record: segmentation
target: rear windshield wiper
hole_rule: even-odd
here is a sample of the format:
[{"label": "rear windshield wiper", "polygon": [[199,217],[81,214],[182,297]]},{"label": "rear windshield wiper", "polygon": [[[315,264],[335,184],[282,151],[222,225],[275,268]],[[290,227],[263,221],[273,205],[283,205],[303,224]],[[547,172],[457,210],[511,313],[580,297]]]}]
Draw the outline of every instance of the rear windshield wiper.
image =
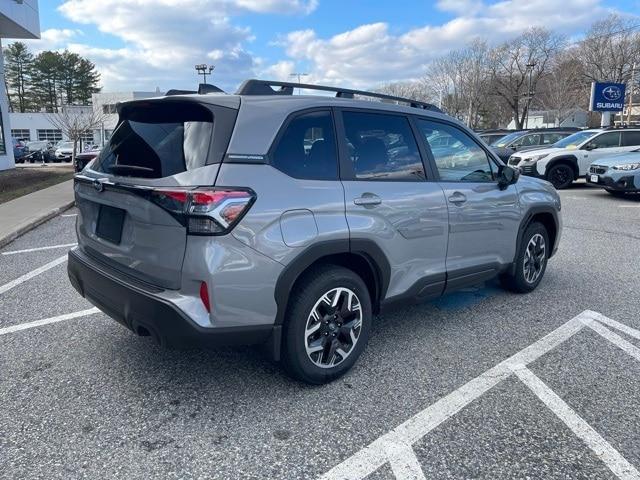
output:
[{"label": "rear windshield wiper", "polygon": [[130,175],[135,176],[146,177],[155,176],[155,170],[152,168],[135,165],[117,164],[109,167],[110,172],[117,175]]}]

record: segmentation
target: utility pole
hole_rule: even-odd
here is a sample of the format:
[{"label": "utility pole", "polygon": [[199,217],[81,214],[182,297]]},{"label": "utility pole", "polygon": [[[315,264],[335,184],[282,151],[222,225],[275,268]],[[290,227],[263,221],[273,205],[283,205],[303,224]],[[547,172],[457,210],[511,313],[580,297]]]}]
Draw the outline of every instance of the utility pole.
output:
[{"label": "utility pole", "polygon": [[532,76],[533,68],[537,65],[533,62],[531,62],[526,64],[527,69],[529,74],[528,85],[527,102],[525,107],[526,109],[526,118],[525,129],[528,129],[529,115],[529,111],[531,102],[533,97],[532,86]]},{"label": "utility pole", "polygon": [[[301,85],[301,78],[310,74],[306,73],[303,73],[296,72],[288,74],[291,77],[296,77],[299,85],[300,83]],[[301,89],[299,87],[298,92],[300,94]]]},{"label": "utility pole", "polygon": [[195,69],[198,73],[198,75],[202,75],[203,77],[203,83],[206,84],[206,80],[207,74],[211,75],[213,70],[215,69],[215,65],[200,64],[196,65],[195,64]]},{"label": "utility pole", "polygon": [[632,111],[633,105],[633,92],[635,80],[635,70],[637,64],[633,63],[631,73],[631,79],[629,87],[629,101],[627,115],[627,125],[631,124]]}]

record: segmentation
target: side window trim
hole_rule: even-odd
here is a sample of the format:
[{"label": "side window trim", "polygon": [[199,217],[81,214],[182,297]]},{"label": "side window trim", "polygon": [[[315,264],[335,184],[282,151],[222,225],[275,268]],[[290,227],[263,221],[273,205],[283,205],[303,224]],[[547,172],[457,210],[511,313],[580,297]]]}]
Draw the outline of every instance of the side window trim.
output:
[{"label": "side window trim", "polygon": [[[454,128],[465,135],[481,149],[483,150],[487,157],[492,173],[497,174],[499,167],[504,164],[501,160],[497,159],[493,152],[486,148],[471,135],[454,123],[445,120],[424,116],[412,115],[416,126],[419,132],[418,121],[423,120],[444,125]],[[429,161],[430,172],[432,172],[434,181],[446,183],[454,183],[457,181],[442,179],[440,175],[432,152],[430,146],[421,132],[417,140],[427,153],[427,157]],[[482,181],[476,183],[497,183],[497,178],[489,181]]]},{"label": "side window trim", "polygon": [[295,178],[279,169],[273,164],[274,154],[282,138],[285,134],[290,124],[296,119],[307,114],[321,112],[329,113],[333,124],[334,142],[334,146],[337,158],[337,178],[330,180],[312,180],[315,181],[336,181],[340,179],[340,172],[342,168],[340,157],[339,141],[336,116],[333,108],[329,106],[320,106],[293,111],[287,116],[274,137],[265,156],[265,163],[271,166],[286,175]]},{"label": "side window trim", "polygon": [[[368,108],[346,107],[333,107],[335,115],[334,121],[337,136],[338,152],[340,169],[340,180],[349,181],[404,182],[425,182],[430,181],[430,167],[428,170],[425,162],[426,160],[419,136],[416,136],[417,133],[412,121],[411,115],[400,112],[395,112]],[[386,179],[382,178],[374,180],[357,178],[350,157],[343,115],[346,112],[386,115],[405,118],[409,125],[420,156],[426,178],[418,179]]]}]

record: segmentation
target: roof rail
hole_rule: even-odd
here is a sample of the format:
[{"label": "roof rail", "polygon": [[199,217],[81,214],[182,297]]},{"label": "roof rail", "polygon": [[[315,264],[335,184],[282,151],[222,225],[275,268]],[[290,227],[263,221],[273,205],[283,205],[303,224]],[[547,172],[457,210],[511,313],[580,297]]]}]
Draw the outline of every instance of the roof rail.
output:
[{"label": "roof rail", "polygon": [[[341,98],[352,98],[357,95],[405,103],[412,107],[439,112],[442,112],[439,108],[432,104],[411,99],[374,92],[318,85],[253,79],[244,81],[236,93],[238,95],[293,95],[294,88],[312,90],[336,92],[336,97]],[[281,87],[277,90],[272,87]]]},{"label": "roof rail", "polygon": [[218,93],[225,93],[223,90],[216,86],[211,84],[204,83],[200,83],[199,86],[197,93],[199,94]]},{"label": "roof rail", "polygon": [[165,94],[165,96],[184,95],[187,94],[194,94],[198,93],[195,91],[176,89],[170,89]]}]

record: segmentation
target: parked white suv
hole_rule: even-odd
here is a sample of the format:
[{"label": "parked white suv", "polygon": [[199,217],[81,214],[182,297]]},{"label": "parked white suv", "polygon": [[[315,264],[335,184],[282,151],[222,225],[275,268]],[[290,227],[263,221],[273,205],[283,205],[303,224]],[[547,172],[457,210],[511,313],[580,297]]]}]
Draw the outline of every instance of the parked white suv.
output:
[{"label": "parked white suv", "polygon": [[601,158],[634,150],[640,146],[640,128],[609,127],[604,129],[593,129],[581,131],[567,137],[557,142],[550,148],[516,153],[509,158],[508,165],[519,168],[522,174],[546,179],[558,189],[567,188],[574,180],[587,174],[591,163]]}]

